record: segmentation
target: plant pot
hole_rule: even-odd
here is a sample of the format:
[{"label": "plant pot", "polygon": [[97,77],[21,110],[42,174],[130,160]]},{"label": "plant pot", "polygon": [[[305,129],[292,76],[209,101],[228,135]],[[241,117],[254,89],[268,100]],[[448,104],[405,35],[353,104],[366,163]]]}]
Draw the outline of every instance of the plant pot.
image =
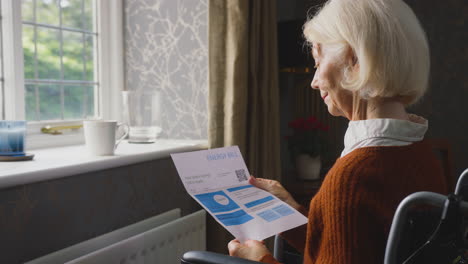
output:
[{"label": "plant pot", "polygon": [[311,155],[305,154],[299,154],[296,158],[295,162],[296,162],[297,177],[300,179],[305,180],[316,180],[320,178],[321,163],[321,159],[319,155],[314,157],[309,156]]}]

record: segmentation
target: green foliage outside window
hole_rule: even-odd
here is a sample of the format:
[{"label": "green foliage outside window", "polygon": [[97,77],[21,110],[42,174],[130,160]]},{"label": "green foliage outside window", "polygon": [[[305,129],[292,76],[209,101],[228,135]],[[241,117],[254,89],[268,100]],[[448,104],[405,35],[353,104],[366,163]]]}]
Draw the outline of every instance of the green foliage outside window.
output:
[{"label": "green foliage outside window", "polygon": [[[28,80],[56,80],[79,81],[94,81],[94,60],[93,48],[95,35],[91,34],[65,30],[69,28],[89,31],[93,30],[92,0],[84,0],[84,13],[82,13],[82,0],[36,0],[36,16],[34,16],[34,9],[33,0],[22,0],[22,16],[23,21],[60,27],[60,7],[61,9],[63,30],[38,26],[34,26],[27,23],[23,24],[23,34],[24,70],[26,85],[25,90],[26,120],[45,120],[62,119],[61,95],[64,99],[63,119],[77,119],[94,115],[94,85],[62,85],[54,83],[34,84],[28,83]],[[62,54],[63,68],[62,70],[60,58]],[[61,33],[63,41],[61,45]]]}]

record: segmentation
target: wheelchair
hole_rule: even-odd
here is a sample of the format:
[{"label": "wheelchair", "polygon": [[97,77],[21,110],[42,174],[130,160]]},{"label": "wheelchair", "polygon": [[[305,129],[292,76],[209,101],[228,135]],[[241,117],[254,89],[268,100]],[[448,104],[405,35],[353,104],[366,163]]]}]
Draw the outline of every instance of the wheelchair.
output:
[{"label": "wheelchair", "polygon": [[[455,264],[468,263],[468,245],[465,215],[468,215],[468,168],[460,176],[456,185],[455,192],[446,196],[430,192],[418,192],[410,195],[400,202],[393,219],[385,251],[384,264],[450,263]],[[181,257],[181,264],[259,264],[257,262],[206,251],[188,251]],[[274,257],[280,262],[289,263],[284,260],[283,242],[279,235],[275,236]],[[422,205],[424,210],[418,210]]]}]

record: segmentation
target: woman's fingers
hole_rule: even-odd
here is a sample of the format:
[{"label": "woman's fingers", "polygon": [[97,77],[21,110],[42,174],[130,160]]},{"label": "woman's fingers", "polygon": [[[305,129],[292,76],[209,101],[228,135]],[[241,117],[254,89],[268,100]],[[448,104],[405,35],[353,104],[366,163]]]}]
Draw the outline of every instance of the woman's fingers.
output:
[{"label": "woman's fingers", "polygon": [[255,176],[251,176],[249,179],[249,183],[254,186],[261,189],[266,191],[274,195],[281,200],[285,202],[294,208],[299,208],[300,206],[294,199],[291,195],[278,181],[266,179],[258,178],[253,177]]},{"label": "woman's fingers", "polygon": [[272,190],[272,183],[276,181],[259,178],[256,178],[253,176],[252,175],[249,179],[249,183],[253,185],[258,188],[271,192]]},{"label": "woman's fingers", "polygon": [[270,253],[266,247],[263,241],[252,240],[248,240],[242,244],[236,239],[229,242],[228,245],[229,254],[232,256],[258,261],[265,255]]},{"label": "woman's fingers", "polygon": [[246,246],[252,247],[257,246],[261,246],[265,245],[264,241],[252,240],[247,240],[245,243]]},{"label": "woman's fingers", "polygon": [[249,179],[248,178],[249,184],[256,186],[256,179],[252,174]]},{"label": "woman's fingers", "polygon": [[228,244],[228,249],[231,256],[234,255],[237,250],[240,246],[241,245],[239,240],[235,239],[233,240],[231,240]]}]

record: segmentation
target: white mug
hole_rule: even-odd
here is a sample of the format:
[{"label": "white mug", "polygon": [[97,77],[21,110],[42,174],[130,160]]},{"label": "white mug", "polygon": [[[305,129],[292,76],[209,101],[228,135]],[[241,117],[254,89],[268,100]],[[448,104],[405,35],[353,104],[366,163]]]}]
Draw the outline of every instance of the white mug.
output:
[{"label": "white mug", "polygon": [[[83,123],[86,146],[90,154],[95,155],[101,156],[108,155],[114,155],[114,152],[120,142],[128,135],[129,131],[129,126],[123,123],[119,123],[113,120],[87,120],[82,122]],[[126,130],[123,136],[122,136],[116,141],[116,130],[121,126],[125,126]]]}]

